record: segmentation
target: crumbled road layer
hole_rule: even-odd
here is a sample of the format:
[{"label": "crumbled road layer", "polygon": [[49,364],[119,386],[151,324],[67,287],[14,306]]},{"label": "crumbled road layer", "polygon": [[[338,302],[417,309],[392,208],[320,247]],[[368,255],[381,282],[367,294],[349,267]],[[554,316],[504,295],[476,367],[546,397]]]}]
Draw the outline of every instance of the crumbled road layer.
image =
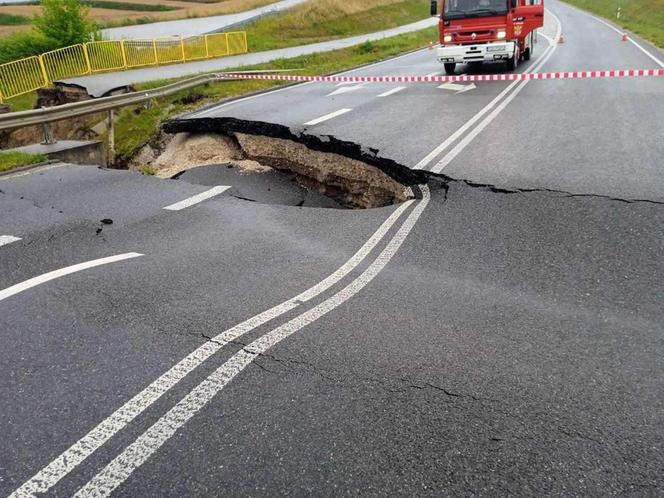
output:
[{"label": "crumbled road layer", "polygon": [[379,207],[402,202],[414,196],[409,187],[427,182],[428,175],[377,155],[377,151],[365,149],[358,144],[338,140],[331,136],[321,137],[293,132],[285,126],[267,123],[226,118],[167,121],[163,128],[165,132],[175,134],[175,139],[150,163],[156,167],[159,176],[172,175],[192,167],[207,164],[233,163],[245,169],[259,169],[269,167],[292,175],[301,186],[320,193],[335,200],[344,206],[354,208],[368,208]]}]

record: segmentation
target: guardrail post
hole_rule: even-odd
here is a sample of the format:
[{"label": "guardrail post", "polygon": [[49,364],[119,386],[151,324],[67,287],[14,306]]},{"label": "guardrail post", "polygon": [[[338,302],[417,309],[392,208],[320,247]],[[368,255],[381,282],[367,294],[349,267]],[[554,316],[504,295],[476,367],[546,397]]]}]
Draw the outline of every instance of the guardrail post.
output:
[{"label": "guardrail post", "polygon": [[90,60],[88,51],[87,47],[87,43],[86,43],[82,45],[83,49],[84,58],[87,66],[87,73],[85,74],[91,74],[92,72]]},{"label": "guardrail post", "polygon": [[228,33],[225,34],[226,46],[226,55],[231,55],[229,37]]},{"label": "guardrail post", "polygon": [[248,52],[248,44],[247,35],[246,31],[243,31],[244,49],[244,53]]},{"label": "guardrail post", "polygon": [[107,151],[107,166],[112,166],[115,161],[114,131],[114,109],[108,110],[107,134],[108,138]]},{"label": "guardrail post", "polygon": [[181,47],[182,59],[183,62],[186,61],[185,53],[184,40],[184,39],[181,35],[180,37],[180,43]]},{"label": "guardrail post", "polygon": [[[43,145],[48,145],[57,143],[57,140],[53,136],[52,131],[48,122],[42,122],[43,141],[40,143]],[[42,109],[46,109],[46,107],[42,106]]]},{"label": "guardrail post", "polygon": [[206,58],[210,58],[209,51],[208,40],[208,36],[210,35],[204,35],[205,44],[206,54]]}]

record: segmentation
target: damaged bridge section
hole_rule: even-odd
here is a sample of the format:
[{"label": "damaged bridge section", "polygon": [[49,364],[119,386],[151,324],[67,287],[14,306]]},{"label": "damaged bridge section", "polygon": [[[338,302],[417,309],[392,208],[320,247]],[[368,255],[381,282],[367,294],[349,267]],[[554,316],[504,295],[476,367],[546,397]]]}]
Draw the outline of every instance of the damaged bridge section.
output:
[{"label": "damaged bridge section", "polygon": [[390,159],[379,157],[376,150],[367,149],[356,143],[340,140],[332,136],[318,136],[295,132],[286,126],[264,122],[243,120],[227,117],[221,118],[181,119],[168,121],[162,126],[165,132],[171,134],[188,134],[191,138],[202,135],[222,137],[233,146],[235,159],[249,160],[292,175],[301,186],[325,195],[350,208],[367,208],[384,206],[404,201],[415,196],[410,187],[430,182],[430,173],[411,169]]}]

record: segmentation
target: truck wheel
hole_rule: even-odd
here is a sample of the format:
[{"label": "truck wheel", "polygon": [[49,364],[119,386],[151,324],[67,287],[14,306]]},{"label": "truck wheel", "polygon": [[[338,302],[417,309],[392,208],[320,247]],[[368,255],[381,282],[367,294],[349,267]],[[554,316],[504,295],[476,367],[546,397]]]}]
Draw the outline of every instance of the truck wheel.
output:
[{"label": "truck wheel", "polygon": [[520,56],[519,49],[517,48],[512,58],[508,59],[507,64],[507,70],[510,71],[515,71],[517,68],[519,61]]},{"label": "truck wheel", "polygon": [[444,63],[444,67],[446,74],[451,75],[455,73],[455,71],[456,63]]},{"label": "truck wheel", "polygon": [[532,48],[527,48],[524,52],[524,53],[523,57],[524,61],[529,61],[531,58],[531,52]]}]

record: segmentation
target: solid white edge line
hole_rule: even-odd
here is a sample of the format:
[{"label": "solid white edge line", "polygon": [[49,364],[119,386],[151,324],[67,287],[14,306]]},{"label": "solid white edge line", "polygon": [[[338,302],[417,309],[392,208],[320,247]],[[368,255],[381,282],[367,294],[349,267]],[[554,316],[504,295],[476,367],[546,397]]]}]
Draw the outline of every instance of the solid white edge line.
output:
[{"label": "solid white edge line", "polygon": [[197,204],[220,194],[232,187],[229,186],[216,186],[203,192],[183,200],[165,207],[162,209],[173,211],[179,211]]},{"label": "solid white edge line", "polygon": [[407,87],[403,86],[398,86],[400,87],[397,87],[382,93],[377,96],[377,97],[381,98],[382,97],[386,97],[397,93],[405,89]]},{"label": "solid white edge line", "polygon": [[[440,173],[461,151],[495,119],[502,111],[522,90],[531,80],[518,81],[514,82],[520,85],[503,101],[475,128],[469,133],[449,152],[436,164],[430,170],[435,173]],[[546,52],[533,68],[531,72],[536,72],[547,62],[553,54],[557,46],[555,42],[560,36],[562,30],[562,26],[559,19],[555,15],[551,14],[557,23],[557,31],[553,40],[543,35],[549,40],[550,46],[550,50]]]},{"label": "solid white edge line", "polygon": [[351,272],[365,259],[414,201],[410,200],[400,205],[381,225],[356,253],[332,274],[317,284],[298,295],[246,320],[215,336],[213,340],[205,343],[181,360],[106,418],[12,493],[10,497],[31,497],[47,491],[73,470],[107,441],[160,398],[165,393],[229,342],[314,298],[334,285]]},{"label": "solid white edge line", "polygon": [[89,261],[63,268],[38,276],[12,286],[0,291],[0,301],[24,291],[42,284],[67,275],[95,267],[120,261],[143,256],[143,254],[133,252]]},{"label": "solid white edge line", "polygon": [[0,246],[6,245],[11,243],[14,242],[21,240],[21,238],[13,236],[7,235],[0,235]]},{"label": "solid white edge line", "polygon": [[345,108],[337,111],[333,112],[312,120],[303,124],[306,126],[313,126],[334,118],[352,111],[352,108]]},{"label": "solid white edge line", "polygon": [[[584,10],[569,4],[565,5],[592,18],[596,21],[608,27],[614,31],[622,35],[625,32],[612,24],[607,21],[596,16]],[[628,37],[628,41],[634,45],[647,56],[651,59],[661,67],[664,67],[664,62],[659,59],[654,55],[630,37]]]},{"label": "solid white edge line", "polygon": [[286,338],[330,312],[354,296],[370,283],[389,262],[399,249],[429,203],[430,195],[427,186],[422,188],[423,198],[416,206],[387,245],[363,273],[336,294],[314,307],[257,339],[235,354],[197,386],[97,474],[73,496],[78,498],[87,497],[107,497],[184,425],[255,359]]}]

